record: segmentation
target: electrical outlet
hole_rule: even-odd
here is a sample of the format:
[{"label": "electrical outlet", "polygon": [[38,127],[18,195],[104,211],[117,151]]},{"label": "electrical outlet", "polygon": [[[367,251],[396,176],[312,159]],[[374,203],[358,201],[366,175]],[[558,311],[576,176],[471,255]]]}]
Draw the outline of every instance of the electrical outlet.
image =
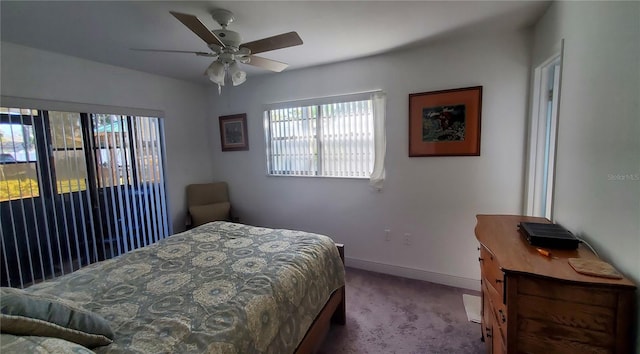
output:
[{"label": "electrical outlet", "polygon": [[405,233],[404,236],[404,244],[408,246],[411,245],[411,234],[409,233]]},{"label": "electrical outlet", "polygon": [[391,231],[390,229],[386,229],[384,230],[385,234],[385,239],[386,241],[390,241],[391,239]]}]

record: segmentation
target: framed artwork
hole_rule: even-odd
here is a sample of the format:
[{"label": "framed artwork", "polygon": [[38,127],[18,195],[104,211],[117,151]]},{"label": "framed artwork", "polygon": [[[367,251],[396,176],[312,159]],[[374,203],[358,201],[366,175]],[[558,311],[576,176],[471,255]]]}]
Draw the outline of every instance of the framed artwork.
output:
[{"label": "framed artwork", "polygon": [[248,150],[249,148],[247,128],[246,114],[235,114],[237,115],[219,116],[220,135],[222,151],[233,151]]},{"label": "framed artwork", "polygon": [[472,87],[437,91],[409,94],[409,157],[428,156],[480,156],[480,137],[482,93],[482,86]]}]

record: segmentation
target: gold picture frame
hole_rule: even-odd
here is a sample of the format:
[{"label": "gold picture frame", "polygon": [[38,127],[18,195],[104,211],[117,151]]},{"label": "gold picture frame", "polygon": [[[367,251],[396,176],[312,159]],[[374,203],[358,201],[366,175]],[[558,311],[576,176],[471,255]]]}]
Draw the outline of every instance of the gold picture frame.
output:
[{"label": "gold picture frame", "polygon": [[428,156],[480,156],[482,93],[482,86],[471,87],[409,94],[409,157]]}]

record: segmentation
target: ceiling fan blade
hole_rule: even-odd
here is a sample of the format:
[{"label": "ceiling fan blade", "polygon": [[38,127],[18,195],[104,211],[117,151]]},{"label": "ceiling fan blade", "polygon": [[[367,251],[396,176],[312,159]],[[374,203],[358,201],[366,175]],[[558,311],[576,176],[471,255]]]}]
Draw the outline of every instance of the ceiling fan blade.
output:
[{"label": "ceiling fan blade", "polygon": [[290,32],[282,34],[265,38],[251,42],[246,43],[239,46],[241,47],[245,47],[251,50],[251,54],[255,54],[268,51],[295,46],[303,44],[303,42],[299,35],[295,32]]},{"label": "ceiling fan blade", "polygon": [[192,51],[174,50],[153,49],[135,48],[130,48],[130,49],[136,51],[153,52],[157,52],[178,53],[184,53],[195,54],[199,56],[215,56],[215,54],[207,52]]},{"label": "ceiling fan blade", "polygon": [[280,72],[287,68],[288,64],[273,60],[257,56],[251,55],[249,60],[246,64],[258,67],[276,72]]},{"label": "ceiling fan blade", "polygon": [[220,40],[194,15],[186,14],[170,11],[171,14],[197,35],[208,44],[214,44],[219,46],[224,47]]}]

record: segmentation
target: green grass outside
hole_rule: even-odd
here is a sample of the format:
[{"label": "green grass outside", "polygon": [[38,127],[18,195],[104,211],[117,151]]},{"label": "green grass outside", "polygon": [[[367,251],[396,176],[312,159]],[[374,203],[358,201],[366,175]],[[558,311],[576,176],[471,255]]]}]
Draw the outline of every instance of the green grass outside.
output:
[{"label": "green grass outside", "polygon": [[[20,199],[37,197],[40,195],[37,180],[27,178],[25,179],[0,180],[0,202]],[[86,180],[82,179],[82,180],[75,179],[73,180],[63,180],[57,181],[57,188],[58,194],[68,193],[78,191],[86,190]]]}]

